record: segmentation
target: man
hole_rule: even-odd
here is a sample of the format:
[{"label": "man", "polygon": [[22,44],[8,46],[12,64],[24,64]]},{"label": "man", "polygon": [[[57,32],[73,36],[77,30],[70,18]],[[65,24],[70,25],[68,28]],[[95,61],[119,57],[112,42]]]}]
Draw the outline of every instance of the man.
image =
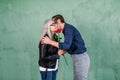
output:
[{"label": "man", "polygon": [[53,15],[52,20],[61,28],[63,35],[64,33],[64,38],[65,38],[64,42],[56,42],[51,40],[47,37],[43,37],[42,41],[44,45],[45,44],[49,44],[54,46],[60,49],[58,52],[59,55],[65,54],[66,50],[71,56],[73,61],[74,71],[74,80],[87,80],[87,76],[90,64],[90,60],[88,55],[87,52],[86,47],[85,49],[85,44],[82,38],[80,33],[79,32],[75,27],[71,25],[66,23],[64,20],[63,16],[59,14],[54,16]]}]

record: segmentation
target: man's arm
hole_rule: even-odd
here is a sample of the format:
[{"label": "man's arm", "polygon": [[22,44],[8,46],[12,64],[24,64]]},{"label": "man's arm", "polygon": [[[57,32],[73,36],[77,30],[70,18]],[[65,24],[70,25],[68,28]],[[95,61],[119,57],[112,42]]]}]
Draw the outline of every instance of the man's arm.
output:
[{"label": "man's arm", "polygon": [[47,36],[42,38],[42,43],[45,44],[49,44],[54,46],[65,51],[67,51],[70,47],[72,43],[73,39],[73,30],[71,29],[67,29],[64,34],[66,35],[64,35],[65,39],[64,42],[58,42],[60,43],[53,41],[47,37]]},{"label": "man's arm", "polygon": [[[59,48],[58,44],[60,43],[53,41],[46,36],[47,37],[43,37],[41,42],[44,44],[47,44],[52,45],[58,48]],[[61,55],[66,53],[66,51],[59,49],[58,51],[58,55]]]},{"label": "man's arm", "polygon": [[54,46],[58,48],[60,47],[58,45],[59,43],[51,40],[49,44]]},{"label": "man's arm", "polygon": [[59,49],[61,49],[65,51],[69,50],[72,44],[73,40],[73,29],[71,28],[69,28],[65,30],[64,33],[64,42],[59,42],[58,47],[59,45]]}]

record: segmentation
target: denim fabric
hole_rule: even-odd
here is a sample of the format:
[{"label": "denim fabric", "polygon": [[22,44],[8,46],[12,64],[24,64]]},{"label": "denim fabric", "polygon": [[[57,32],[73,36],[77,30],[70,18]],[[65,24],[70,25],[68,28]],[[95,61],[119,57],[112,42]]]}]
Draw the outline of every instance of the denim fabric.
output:
[{"label": "denim fabric", "polygon": [[54,70],[56,71],[40,71],[41,76],[41,80],[56,80],[56,77],[58,70]]}]

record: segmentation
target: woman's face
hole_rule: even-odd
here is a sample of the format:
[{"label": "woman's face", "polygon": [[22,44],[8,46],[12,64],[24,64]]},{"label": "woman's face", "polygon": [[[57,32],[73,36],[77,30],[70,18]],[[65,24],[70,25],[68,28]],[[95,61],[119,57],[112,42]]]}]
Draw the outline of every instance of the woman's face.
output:
[{"label": "woman's face", "polygon": [[56,32],[57,30],[57,24],[54,23],[54,21],[51,21],[50,24],[50,31],[52,32]]}]

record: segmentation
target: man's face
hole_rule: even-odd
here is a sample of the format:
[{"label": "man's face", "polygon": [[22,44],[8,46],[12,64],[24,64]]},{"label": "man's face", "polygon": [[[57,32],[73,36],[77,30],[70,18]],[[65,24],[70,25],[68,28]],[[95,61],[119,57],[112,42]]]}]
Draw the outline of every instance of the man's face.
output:
[{"label": "man's face", "polygon": [[56,24],[61,24],[61,22],[59,18],[56,22],[58,23]]},{"label": "man's face", "polygon": [[56,22],[53,18],[53,20],[57,25],[60,29],[62,23],[61,23],[60,19],[56,20]]}]

